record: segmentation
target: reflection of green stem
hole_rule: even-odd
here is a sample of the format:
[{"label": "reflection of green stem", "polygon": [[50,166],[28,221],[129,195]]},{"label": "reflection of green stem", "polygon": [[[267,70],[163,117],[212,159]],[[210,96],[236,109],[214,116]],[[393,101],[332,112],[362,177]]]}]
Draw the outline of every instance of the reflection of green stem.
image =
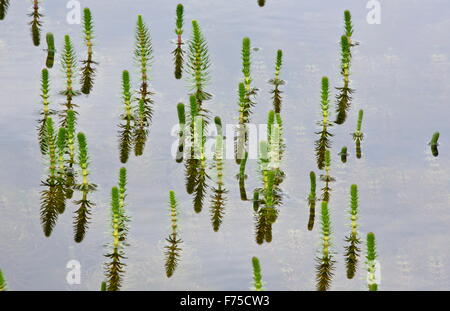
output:
[{"label": "reflection of green stem", "polygon": [[310,211],[308,225],[308,230],[310,231],[312,230],[314,226],[315,216],[316,193],[316,176],[315,174],[312,170],[310,173],[310,192],[308,198],[309,209]]},{"label": "reflection of green stem", "polygon": [[46,67],[48,68],[52,68],[54,63],[55,51],[54,37],[52,33],[47,33],[46,36],[47,48],[47,52]]},{"label": "reflection of green stem", "polygon": [[9,0],[0,0],[0,20],[3,20],[6,16],[9,6]]},{"label": "reflection of green stem", "polygon": [[28,15],[34,19],[28,24],[31,25],[31,32],[34,46],[39,46],[40,44],[40,28],[42,25],[42,21],[40,20],[43,16],[39,11],[39,1],[37,0],[33,0],[33,11]]}]

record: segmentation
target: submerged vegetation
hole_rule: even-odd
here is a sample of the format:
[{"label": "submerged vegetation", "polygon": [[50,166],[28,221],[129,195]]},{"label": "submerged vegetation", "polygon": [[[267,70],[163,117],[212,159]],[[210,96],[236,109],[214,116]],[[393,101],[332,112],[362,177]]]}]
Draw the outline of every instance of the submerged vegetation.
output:
[{"label": "submerged vegetation", "polygon": [[9,6],[9,0],[0,0],[0,20],[4,20],[7,14],[7,13]]},{"label": "submerged vegetation", "polygon": [[362,155],[361,145],[362,139],[363,141],[364,135],[362,131],[361,131],[363,116],[364,111],[361,109],[360,111],[359,109],[357,124],[356,130],[352,135],[356,145],[356,156],[359,160],[360,159]]},{"label": "submerged vegetation", "polygon": [[328,128],[333,125],[329,121],[329,81],[327,77],[323,77],[321,87],[321,103],[322,121],[318,122],[318,125],[321,126],[321,131],[315,133],[319,135],[319,139],[315,143],[315,147],[317,163],[318,168],[321,170],[324,168],[325,162],[325,151],[331,147],[330,137],[334,136],[328,131]]},{"label": "submerged vegetation", "polygon": [[54,35],[51,33],[47,33],[46,36],[47,48],[47,52],[46,67],[50,69],[51,68],[53,67],[54,63],[55,54],[56,52],[54,40]]},{"label": "submerged vegetation", "polygon": [[357,185],[353,184],[350,188],[350,209],[349,211],[351,223],[351,233],[344,239],[348,246],[345,246],[345,255],[347,275],[347,279],[352,279],[354,276],[357,268],[358,260],[360,256],[360,250],[359,245],[361,242],[357,232],[358,226],[357,222],[358,218],[358,190]]},{"label": "submerged vegetation", "polygon": [[151,124],[153,113],[153,101],[150,97],[154,94],[150,91],[148,73],[150,69],[150,65],[153,58],[153,49],[148,27],[143,21],[142,15],[138,15],[135,38],[135,60],[139,67],[140,77],[140,87],[138,93],[138,106],[136,110],[135,125],[133,135],[135,156],[142,156],[147,139],[150,124]]},{"label": "submerged vegetation", "polygon": [[366,261],[367,267],[367,279],[369,291],[376,291],[378,290],[378,286],[376,274],[377,273],[376,268],[376,260],[378,256],[376,251],[376,247],[375,234],[371,232],[367,234],[367,241],[366,239],[367,251]]},{"label": "submerged vegetation", "polygon": [[32,11],[33,12],[29,13],[29,17],[32,17],[32,21],[28,24],[31,26],[31,32],[33,43],[36,47],[40,45],[41,35],[41,31],[42,23],[41,19],[44,15],[40,13],[40,6],[39,8],[40,3],[39,0],[33,0],[33,4]]},{"label": "submerged vegetation", "polygon": [[[69,35],[65,35],[64,40],[64,44],[63,53],[61,57],[61,65],[65,75],[65,89],[60,93],[66,97],[65,102],[63,105],[64,107],[60,114],[61,120],[61,126],[66,126],[67,122],[67,118],[68,112],[72,110],[75,111],[77,105],[73,103],[73,99],[81,93],[74,89],[73,81],[76,77],[77,69],[77,63],[76,56],[72,42]],[[76,118],[76,111],[75,116]]]},{"label": "submerged vegetation", "polygon": [[253,280],[254,290],[257,291],[263,291],[262,284],[262,277],[260,263],[258,258],[257,257],[253,257],[252,259],[253,273]]},{"label": "submerged vegetation", "polygon": [[41,117],[38,122],[38,138],[40,150],[43,155],[47,153],[48,147],[48,143],[46,133],[46,128],[47,130],[46,123],[48,117],[55,113],[49,107],[50,104],[49,99],[50,85],[49,72],[47,69],[43,69],[41,73],[41,94],[40,96],[42,100],[42,108],[40,112]]},{"label": "submerged vegetation", "polygon": [[178,4],[176,8],[176,23],[175,34],[177,35],[176,48],[172,52],[174,59],[174,68],[175,66],[174,74],[176,79],[181,79],[183,71],[184,65],[184,54],[185,52],[183,48],[184,43],[182,39],[184,20],[184,8],[182,4]]},{"label": "submerged vegetation", "polygon": [[91,12],[89,8],[85,8],[83,12],[83,27],[84,41],[87,48],[87,59],[83,60],[82,63],[83,66],[81,70],[82,74],[80,84],[82,85],[81,90],[82,93],[88,95],[92,90],[94,83],[95,72],[96,70],[94,66],[98,63],[93,60],[93,44],[92,40],[94,36],[94,27]]},{"label": "submerged vegetation", "polygon": [[181,255],[181,251],[180,245],[182,241],[179,237],[178,227],[177,220],[178,213],[177,208],[178,204],[175,195],[175,191],[170,191],[169,194],[170,214],[171,218],[171,232],[168,238],[166,238],[167,245],[163,248],[165,248],[166,263],[165,261],[166,276],[170,278],[173,274],[178,265]]},{"label": "submerged vegetation", "polygon": [[438,142],[440,134],[439,132],[435,132],[432,136],[431,140],[429,143],[433,157],[437,157],[439,154],[438,148],[439,144]]},{"label": "submerged vegetation", "polygon": [[329,212],[328,207],[328,202],[323,201],[321,207],[321,228],[322,248],[321,253],[316,259],[316,272],[317,270],[316,279],[317,283],[316,287],[318,291],[324,291],[328,290],[331,286],[331,281],[334,274],[335,264],[332,254],[330,251],[331,241],[331,225]]}]

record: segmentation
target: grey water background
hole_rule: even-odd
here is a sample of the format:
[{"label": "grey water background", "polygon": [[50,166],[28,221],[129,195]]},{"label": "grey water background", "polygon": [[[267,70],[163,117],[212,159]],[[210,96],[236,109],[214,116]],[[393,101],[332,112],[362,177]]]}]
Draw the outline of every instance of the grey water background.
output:
[{"label": "grey water background", "polygon": [[[97,204],[87,236],[80,245],[73,241],[71,205],[61,217],[51,237],[44,238],[39,219],[40,180],[45,177],[47,162],[40,156],[36,135],[36,123],[40,106],[39,87],[40,72],[45,63],[45,32],[55,33],[56,47],[61,50],[64,33],[72,36],[80,60],[85,54],[79,26],[66,23],[66,1],[43,1],[44,20],[41,47],[32,46],[27,15],[32,3],[28,1],[13,1],[6,17],[0,24],[0,266],[11,290],[98,290],[103,277],[104,245],[110,241],[109,193],[118,176],[117,126],[122,109],[120,95],[120,76],[123,69],[132,71],[132,82],[137,86],[137,69],[132,60],[136,16],[141,13],[150,28],[154,50],[151,78],[156,110],[144,157],[131,156],[127,165],[129,178],[127,207],[132,217],[123,290],[246,290],[251,288],[252,273],[251,256],[258,256],[262,267],[264,287],[271,290],[314,290],[314,258],[319,248],[318,218],[313,232],[306,230],[309,211],[305,200],[309,191],[309,170],[317,171],[314,154],[316,121],[320,119],[320,78],[327,74],[332,86],[339,86],[339,39],[343,31],[343,10],[352,11],[355,30],[354,38],[362,43],[353,51],[352,86],[356,91],[348,120],[343,126],[334,126],[331,173],[335,178],[330,205],[336,266],[332,290],[365,290],[365,271],[361,263],[355,280],[346,280],[343,254],[344,238],[348,231],[349,186],[357,183],[360,191],[360,231],[362,236],[371,231],[376,233],[382,278],[380,290],[449,290],[450,198],[449,175],[450,53],[450,8],[446,0],[414,1],[408,0],[382,1],[382,20],[380,26],[366,23],[366,1],[349,0],[328,1],[267,0],[261,9],[256,0],[202,1],[185,1],[185,40],[189,36],[191,19],[197,19],[207,39],[211,57],[211,82],[207,88],[215,97],[206,105],[213,115],[220,115],[224,123],[235,123],[237,115],[236,91],[241,75],[240,49],[242,37],[249,36],[259,51],[253,53],[253,84],[260,89],[253,117],[254,123],[264,123],[271,105],[268,81],[272,76],[276,49],[284,49],[284,64],[281,75],[286,82],[282,111],[287,149],[283,164],[286,178],[282,186],[286,196],[278,219],[273,228],[273,243],[257,246],[254,236],[254,223],[251,203],[240,201],[236,175],[238,168],[232,159],[226,162],[226,187],[230,190],[223,224],[218,234],[211,230],[207,199],[202,214],[194,214],[191,197],[185,193],[183,166],[171,159],[170,148],[175,139],[169,132],[177,122],[176,105],[180,100],[187,102],[188,82],[174,79],[171,55],[176,1],[125,1],[85,0],[80,3],[92,9],[95,25],[95,57],[100,63],[93,94],[76,98],[80,113],[78,129],[87,134],[91,159],[91,180],[100,186],[92,198]],[[163,249],[165,237],[169,235],[168,192],[172,188],[178,196],[183,255],[179,267],[171,279],[165,277]],[[357,161],[350,133],[355,129],[357,111],[365,109],[364,124],[363,158]],[[53,109],[64,100],[57,94],[63,87],[63,77],[58,60],[50,72]],[[81,263],[82,275],[80,286],[66,283],[67,262],[74,259]],[[255,160],[250,160],[247,169],[248,179],[246,183],[248,193],[260,184]],[[433,131],[441,131],[439,158],[433,158],[427,145]],[[345,144],[351,153],[347,164],[340,163],[337,154]]]}]

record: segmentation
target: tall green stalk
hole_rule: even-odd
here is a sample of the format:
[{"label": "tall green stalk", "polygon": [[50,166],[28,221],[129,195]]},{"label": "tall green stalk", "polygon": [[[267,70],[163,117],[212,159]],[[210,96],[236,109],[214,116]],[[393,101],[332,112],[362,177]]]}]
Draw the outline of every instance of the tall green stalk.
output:
[{"label": "tall green stalk", "polygon": [[33,43],[36,47],[40,45],[40,39],[42,23],[41,19],[44,15],[40,13],[39,3],[40,4],[38,0],[33,0],[33,3],[32,12],[27,15],[30,17],[32,17],[32,21],[28,24],[31,26],[31,31]]},{"label": "tall green stalk", "polygon": [[138,156],[142,155],[144,149],[148,134],[149,127],[151,123],[153,114],[153,101],[150,96],[154,94],[150,91],[149,80],[149,74],[151,62],[153,58],[153,51],[151,39],[147,25],[145,24],[141,15],[138,15],[135,37],[135,50],[134,52],[135,60],[139,67],[140,77],[140,85],[137,110],[136,111],[136,121],[133,134],[135,155]]},{"label": "tall green stalk", "polygon": [[42,100],[42,109],[40,112],[41,117],[38,122],[38,138],[41,154],[46,154],[48,150],[46,132],[46,121],[48,117],[55,113],[49,108],[50,102],[49,103],[50,83],[49,74],[48,70],[44,68],[41,74],[41,94],[40,96]]},{"label": "tall green stalk", "polygon": [[356,155],[358,159],[360,159],[362,155],[361,147],[361,143],[364,137],[364,135],[362,131],[361,131],[363,116],[364,111],[361,109],[360,108],[358,115],[357,125],[356,130],[352,135],[353,135],[353,138],[356,144]]},{"label": "tall green stalk", "polygon": [[324,167],[325,151],[331,147],[331,143],[329,138],[333,136],[328,130],[331,125],[329,118],[329,81],[327,77],[322,77],[321,96],[321,103],[322,121],[317,124],[321,126],[321,131],[315,133],[319,135],[319,139],[315,143],[315,147],[317,163],[318,168],[322,170]]},{"label": "tall green stalk", "polygon": [[163,248],[167,249],[165,251],[166,260],[165,264],[166,272],[167,277],[171,277],[175,271],[178,265],[180,259],[181,253],[181,249],[179,245],[183,242],[179,237],[177,219],[178,214],[177,207],[178,204],[175,195],[174,191],[169,191],[169,200],[171,220],[171,232],[169,236],[165,241],[169,243]]},{"label": "tall green stalk", "polygon": [[310,171],[310,192],[308,196],[308,202],[310,214],[309,213],[308,230],[310,231],[312,230],[314,226],[315,216],[315,207],[317,199],[316,196],[316,176],[314,171]]},{"label": "tall green stalk", "polygon": [[73,101],[74,97],[79,95],[81,93],[75,90],[73,83],[76,77],[77,63],[75,51],[69,35],[65,35],[64,39],[64,43],[63,52],[61,58],[61,65],[65,75],[65,89],[60,93],[66,97],[65,103],[63,104],[64,108],[61,114],[61,126],[66,127],[67,121],[67,115],[69,110],[73,110],[76,116],[75,108],[78,107]]},{"label": "tall green stalk", "polygon": [[81,78],[80,85],[81,83],[81,92],[87,95],[91,93],[94,83],[95,72],[96,70],[94,65],[99,64],[93,60],[93,44],[92,40],[94,37],[94,27],[91,12],[89,8],[85,8],[83,12],[83,29],[84,41],[87,48],[87,59],[82,61]]},{"label": "tall green stalk", "polygon": [[322,249],[320,254],[316,258],[317,265],[316,266],[316,279],[317,283],[316,287],[318,291],[324,291],[328,290],[331,286],[332,278],[334,274],[334,266],[335,262],[333,258],[332,254],[330,250],[331,243],[331,224],[329,212],[328,207],[328,202],[323,201],[321,208],[321,229]]},{"label": "tall green stalk", "polygon": [[75,185],[75,189],[81,192],[82,198],[79,200],[73,202],[79,207],[75,212],[74,221],[74,238],[75,242],[80,243],[84,239],[88,225],[91,213],[91,208],[96,205],[88,199],[88,194],[94,192],[98,186],[88,181],[89,172],[88,170],[89,160],[87,142],[85,135],[81,132],[77,134],[78,148],[78,163],[80,170],[80,177],[83,179],[79,183]]},{"label": "tall green stalk", "polygon": [[183,19],[184,12],[184,8],[182,4],[178,4],[176,10],[176,24],[175,33],[177,36],[176,48],[172,52],[174,59],[174,65],[175,69],[174,74],[176,79],[181,79],[183,71],[184,64],[184,53],[182,37],[183,31],[184,20]]},{"label": "tall green stalk", "polygon": [[280,86],[284,85],[285,81],[279,78],[282,65],[282,58],[283,54],[281,49],[277,51],[275,66],[275,73],[274,78],[269,81],[269,83],[273,85],[274,88],[271,91],[273,103],[273,108],[275,112],[279,114],[281,112],[282,100],[281,94],[284,93],[280,90]]},{"label": "tall green stalk", "polygon": [[376,247],[375,234],[371,232],[367,234],[367,252],[366,261],[368,277],[367,276],[369,292],[370,291],[377,291],[378,289],[378,284],[376,278],[376,260],[378,256],[377,252],[376,251]]},{"label": "tall green stalk", "polygon": [[204,102],[212,98],[212,95],[205,90],[205,88],[210,78],[209,74],[210,60],[207,43],[203,34],[197,21],[193,19],[192,24],[192,33],[188,45],[187,72],[189,74],[190,78],[192,93],[195,97],[198,107],[199,114],[205,117],[205,121],[207,124],[208,116],[208,110],[205,109]]},{"label": "tall green stalk", "polygon": [[185,107],[184,103],[179,103],[177,106],[177,113],[179,124],[179,128],[178,135],[179,139],[177,151],[176,156],[176,162],[180,164],[183,160],[184,150],[185,140],[187,135],[186,134],[186,118]]},{"label": "tall green stalk", "polygon": [[257,257],[253,257],[252,259],[253,273],[253,280],[254,290],[257,291],[263,291],[262,282],[262,277],[260,263],[258,258]]},{"label": "tall green stalk", "polygon": [[345,248],[345,258],[346,262],[347,278],[351,280],[354,276],[357,268],[358,261],[360,256],[360,249],[358,246],[361,242],[357,232],[358,226],[357,222],[358,218],[358,190],[357,185],[353,184],[350,188],[350,209],[349,211],[351,223],[351,231],[349,235],[345,238],[345,242],[349,244]]},{"label": "tall green stalk", "polygon": [[121,163],[125,163],[128,161],[129,155],[131,149],[133,138],[133,132],[132,132],[135,120],[135,118],[132,109],[131,96],[131,86],[129,72],[125,70],[122,74],[122,98],[124,106],[124,112],[121,116],[121,121],[122,121],[119,125],[119,145],[120,159]]}]

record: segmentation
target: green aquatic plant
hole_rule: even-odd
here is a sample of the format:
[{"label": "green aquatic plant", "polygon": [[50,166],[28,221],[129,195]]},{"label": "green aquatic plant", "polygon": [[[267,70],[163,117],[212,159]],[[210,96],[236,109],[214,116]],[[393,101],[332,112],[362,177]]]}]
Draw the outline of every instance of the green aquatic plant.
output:
[{"label": "green aquatic plant", "polygon": [[5,278],[1,269],[0,270],[0,292],[3,291],[7,291],[7,284]]},{"label": "green aquatic plant", "polygon": [[343,124],[347,117],[347,113],[351,106],[352,96],[354,90],[350,88],[350,77],[351,55],[349,39],[346,35],[341,37],[341,75],[343,79],[343,87],[337,87],[338,94],[336,96],[336,117],[335,124]]},{"label": "green aquatic plant", "polygon": [[240,167],[238,177],[239,182],[240,194],[241,200],[246,201],[247,201],[247,198],[245,186],[245,180],[247,177],[247,175],[245,173],[246,164],[248,159],[248,152],[245,152],[244,158],[242,160],[240,164]]},{"label": "green aquatic plant", "polygon": [[318,291],[324,291],[328,290],[331,286],[332,277],[334,276],[335,262],[332,255],[330,250],[331,242],[331,224],[329,212],[328,207],[328,202],[323,201],[321,207],[321,231],[322,247],[321,254],[316,257],[316,263],[317,261],[316,270],[316,280],[317,282],[316,287]]},{"label": "green aquatic plant", "polygon": [[356,156],[359,160],[361,158],[362,154],[361,147],[361,143],[363,139],[364,135],[362,131],[361,131],[363,116],[364,111],[361,108],[358,113],[358,117],[356,131],[353,133],[352,134],[354,140],[356,144]]},{"label": "green aquatic plant", "polygon": [[367,253],[366,260],[368,277],[367,278],[369,291],[377,291],[378,289],[378,285],[376,277],[376,260],[378,256],[377,252],[376,251],[376,247],[375,234],[371,232],[367,234],[367,241],[366,239],[367,247]]},{"label": "green aquatic plant", "polygon": [[131,149],[133,138],[133,127],[135,120],[132,109],[131,96],[131,86],[129,72],[124,70],[122,74],[122,98],[124,106],[124,112],[121,116],[121,121],[122,121],[119,125],[119,147],[120,159],[121,163],[125,163],[128,161],[129,155]]},{"label": "green aquatic plant", "polygon": [[253,257],[252,259],[253,273],[253,282],[254,290],[257,291],[263,291],[262,284],[262,279],[261,268],[259,260],[257,257]]},{"label": "green aquatic plant", "polygon": [[353,24],[352,22],[352,18],[351,14],[349,10],[345,10],[347,11],[344,11],[344,19],[345,31],[345,35],[348,39],[350,44],[353,45],[351,39],[354,32]]},{"label": "green aquatic plant", "polygon": [[195,97],[198,107],[199,114],[205,117],[206,124],[208,120],[208,112],[203,105],[204,101],[211,99],[212,95],[204,90],[209,80],[209,75],[210,59],[206,40],[197,21],[193,19],[192,24],[192,33],[188,44],[187,72],[190,76],[189,80],[191,83],[192,93]]},{"label": "green aquatic plant", "polygon": [[49,108],[50,103],[49,100],[50,86],[49,71],[44,68],[41,74],[41,92],[40,96],[42,100],[42,109],[40,113],[41,118],[38,121],[38,138],[41,154],[46,154],[48,150],[46,132],[46,121],[48,117],[54,114],[54,111]]},{"label": "green aquatic plant", "polygon": [[4,20],[4,19],[6,16],[9,6],[9,0],[0,0],[0,20]]},{"label": "green aquatic plant", "polygon": [[46,34],[47,50],[46,67],[50,69],[51,68],[52,68],[54,64],[54,60],[56,51],[54,40],[54,35],[50,32]]},{"label": "green aquatic plant", "polygon": [[324,167],[325,151],[331,147],[330,137],[334,136],[327,129],[332,125],[329,121],[329,81],[327,77],[322,77],[321,94],[321,103],[322,121],[318,122],[321,127],[321,131],[315,133],[319,135],[319,139],[315,141],[315,146],[316,156],[318,168],[322,170]]},{"label": "green aquatic plant", "polygon": [[331,190],[332,190],[329,185],[329,183],[335,181],[335,180],[330,174],[331,158],[331,154],[330,150],[327,149],[325,152],[324,164],[325,174],[321,175],[320,178],[325,184],[325,185],[322,189],[322,201],[324,201],[329,202],[330,200]]},{"label": "green aquatic plant", "polygon": [[75,242],[80,243],[84,239],[88,225],[91,213],[91,208],[95,206],[95,205],[92,201],[88,200],[88,194],[95,191],[98,186],[88,181],[89,172],[88,170],[89,160],[87,142],[85,135],[81,132],[77,134],[78,148],[78,163],[81,173],[80,175],[82,179],[80,183],[76,184],[74,188],[82,193],[82,199],[73,202],[79,207],[75,212],[74,221],[74,238]]},{"label": "green aquatic plant", "polygon": [[315,172],[311,171],[309,177],[310,175],[310,192],[308,198],[308,202],[310,214],[309,212],[308,230],[310,231],[313,229],[315,220],[315,207],[317,199],[316,196],[316,177]]},{"label": "green aquatic plant", "polygon": [[107,283],[104,281],[102,281],[101,284],[100,291],[107,291]]},{"label": "green aquatic plant", "polygon": [[172,276],[178,266],[181,254],[181,250],[180,245],[182,241],[179,237],[178,229],[177,220],[178,213],[177,208],[178,203],[177,202],[174,191],[169,191],[169,198],[171,221],[171,232],[169,236],[165,241],[169,244],[164,247],[165,249],[166,262],[165,263],[166,274],[169,279]]},{"label": "green aquatic plant", "polygon": [[81,83],[81,92],[87,95],[91,93],[94,83],[95,71],[96,71],[95,67],[98,63],[93,60],[93,44],[92,40],[94,37],[94,27],[91,12],[89,8],[85,8],[83,11],[83,27],[84,41],[87,48],[87,59],[82,61],[81,78],[80,85]]},{"label": "green aquatic plant", "polygon": [[196,177],[196,182],[194,188],[194,209],[196,213],[200,213],[203,207],[203,202],[206,195],[207,187],[208,189],[207,180],[209,177],[206,170],[206,166],[205,143],[206,143],[205,128],[206,124],[203,118],[199,116],[199,120],[195,122],[196,129],[194,132],[196,136],[194,139],[194,149],[198,149],[198,161]]},{"label": "green aquatic plant", "polygon": [[210,216],[213,229],[216,233],[218,231],[223,220],[226,198],[227,190],[224,186],[223,176],[224,174],[223,149],[223,142],[222,123],[220,118],[216,116],[215,121],[217,129],[217,134],[215,142],[214,164],[213,164],[216,171],[216,185],[212,189],[211,199]]},{"label": "green aquatic plant", "polygon": [[30,17],[32,17],[32,21],[28,24],[31,26],[31,31],[33,43],[36,47],[40,45],[40,39],[42,23],[41,19],[44,15],[40,13],[39,3],[40,4],[38,0],[33,0],[33,3],[32,12],[27,15]]},{"label": "green aquatic plant", "polygon": [[75,113],[72,109],[67,111],[66,135],[67,143],[66,141],[67,147],[67,152],[68,156],[66,159],[67,165],[65,166],[66,198],[71,199],[73,195],[73,189],[75,184],[76,174],[74,168],[76,151],[75,142],[76,137],[75,130]]},{"label": "green aquatic plant", "polygon": [[133,136],[135,145],[134,147],[135,155],[139,156],[143,154],[144,149],[148,134],[149,127],[151,123],[153,114],[153,101],[150,97],[154,94],[150,91],[149,78],[149,74],[151,62],[153,59],[153,49],[148,27],[143,20],[142,15],[138,15],[135,38],[135,50],[134,52],[135,60],[139,67],[140,75],[140,87],[138,93],[138,104],[136,114],[136,118]]},{"label": "green aquatic plant", "polygon": [[175,34],[177,35],[176,48],[172,52],[174,59],[174,63],[175,69],[174,74],[176,79],[181,79],[182,77],[184,58],[184,53],[182,37],[184,20],[183,19],[184,12],[184,8],[182,4],[178,4],[176,8],[176,23]]},{"label": "green aquatic plant", "polygon": [[258,89],[252,86],[251,65],[251,40],[246,36],[242,41],[242,47],[241,51],[242,65],[243,81],[239,83],[238,92],[239,118],[239,124],[237,128],[237,132],[235,144],[236,162],[239,165],[245,154],[248,148],[248,133],[247,125],[250,121],[250,116],[252,113],[251,109],[256,105],[255,98],[257,95]]},{"label": "green aquatic plant", "polygon": [[436,157],[439,155],[438,147],[439,145],[438,141],[440,136],[440,134],[439,132],[435,132],[432,136],[431,140],[429,143],[431,150],[433,156]]},{"label": "green aquatic plant", "polygon": [[127,171],[125,167],[121,167],[119,173],[119,180],[118,184],[119,194],[119,210],[120,214],[119,223],[119,231],[118,229],[119,237],[119,242],[125,242],[127,237],[129,228],[128,224],[130,220],[130,218],[127,214],[125,207],[125,200],[127,196],[126,188],[127,184]]},{"label": "green aquatic plant", "polygon": [[360,248],[358,247],[361,242],[357,232],[358,226],[357,222],[358,218],[358,189],[356,184],[352,184],[350,188],[350,209],[349,211],[351,223],[351,231],[349,235],[345,238],[345,242],[349,244],[345,248],[345,258],[346,262],[347,278],[351,280],[354,276],[357,268],[358,261],[360,256]]},{"label": "green aquatic plant", "polygon": [[186,188],[188,194],[192,194],[197,180],[197,169],[199,165],[199,159],[195,155],[195,143],[196,137],[195,128],[196,130],[195,124],[198,119],[198,106],[197,101],[194,95],[190,95],[190,112],[188,130],[189,134],[187,138],[189,141],[189,146],[187,158],[185,162]]},{"label": "green aquatic plant", "polygon": [[66,199],[66,182],[65,178],[66,176],[65,157],[67,149],[67,137],[66,132],[67,134],[66,128],[61,127],[58,132],[56,142],[57,150],[56,154],[57,160],[57,178],[56,176],[57,181],[56,185],[57,207],[58,211],[61,215],[65,211]]},{"label": "green aquatic plant", "polygon": [[59,208],[60,198],[58,194],[57,163],[56,136],[54,127],[54,123],[51,117],[48,117],[45,123],[46,127],[47,150],[47,154],[49,162],[49,174],[45,181],[41,181],[41,186],[46,187],[46,189],[41,192],[41,199],[40,218],[44,233],[46,237],[50,236],[56,223],[59,213]]},{"label": "green aquatic plant", "polygon": [[185,130],[186,132],[186,118],[185,107],[184,103],[179,103],[177,106],[177,112],[179,124],[179,129],[178,133],[179,139],[177,151],[176,156],[176,162],[180,163],[181,162],[183,161],[184,148],[186,135]]},{"label": "green aquatic plant", "polygon": [[113,187],[111,191],[111,222],[113,242],[108,246],[112,247],[112,251],[104,255],[108,260],[110,261],[104,264],[104,268],[106,280],[106,291],[117,291],[121,288],[123,279],[125,264],[122,260],[126,259],[125,255],[124,246],[126,245],[124,240],[121,241],[121,232],[126,232],[127,228],[121,227],[126,223],[123,219],[127,216],[123,215],[124,210],[120,208],[120,196],[118,187]]},{"label": "green aquatic plant", "polygon": [[276,57],[275,70],[275,77],[268,82],[274,86],[274,87],[271,91],[273,103],[273,108],[275,112],[279,114],[281,111],[282,100],[281,95],[283,92],[279,89],[280,87],[281,86],[285,84],[284,80],[280,79],[280,72],[282,64],[282,59],[283,55],[282,50],[278,50],[277,53]]},{"label": "green aquatic plant", "polygon": [[74,89],[73,81],[74,81],[76,77],[77,63],[75,51],[69,35],[65,35],[64,40],[64,45],[63,52],[61,58],[61,65],[65,75],[65,89],[60,93],[66,97],[65,103],[63,104],[64,108],[61,114],[61,126],[65,127],[67,123],[67,119],[68,111],[73,110],[76,116],[75,108],[79,106],[73,103],[73,98],[79,95],[81,93]]},{"label": "green aquatic plant", "polygon": [[342,147],[341,151],[338,155],[341,157],[341,161],[342,163],[346,163],[347,161],[348,152],[347,151],[347,147],[345,146],[343,147]]}]

